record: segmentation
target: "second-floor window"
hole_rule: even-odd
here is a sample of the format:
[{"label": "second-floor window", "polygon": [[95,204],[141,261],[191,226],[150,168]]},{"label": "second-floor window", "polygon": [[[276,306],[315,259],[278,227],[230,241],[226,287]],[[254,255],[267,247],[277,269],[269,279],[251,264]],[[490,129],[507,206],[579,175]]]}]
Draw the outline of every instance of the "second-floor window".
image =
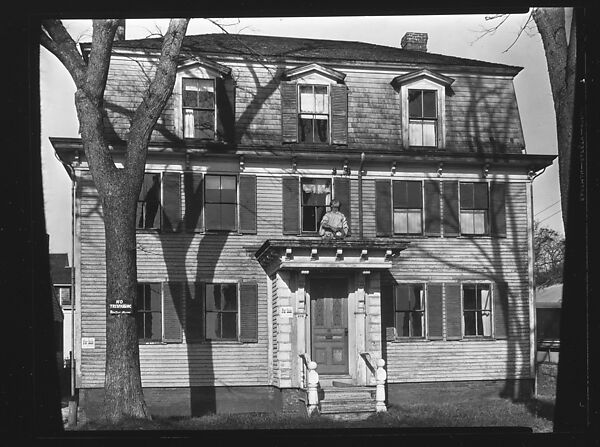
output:
[{"label": "second-floor window", "polygon": [[299,96],[299,115],[298,119],[299,141],[307,143],[329,143],[329,98],[328,87],[324,85],[304,85],[300,84],[298,88]]},{"label": "second-floor window", "polygon": [[203,139],[215,139],[216,118],[215,111],[215,85],[214,80],[210,79],[182,78],[182,99],[184,131],[184,138]]},{"label": "second-floor window", "polygon": [[301,182],[302,203],[301,201],[302,211],[302,232],[314,232],[318,231],[320,222],[324,215],[328,210],[329,205],[331,201],[331,179],[302,179]]},{"label": "second-floor window", "polygon": [[422,234],[422,211],[423,207],[422,190],[422,185],[421,181],[393,181],[393,225],[395,234]]},{"label": "second-floor window", "polygon": [[228,230],[232,231],[236,229],[237,191],[237,177],[230,175],[205,175],[205,224],[207,230]]},{"label": "second-floor window", "polygon": [[488,226],[489,214],[488,184],[483,182],[478,182],[474,183],[460,183],[460,226],[462,234],[471,235],[485,235],[489,233],[489,224]]},{"label": "second-floor window", "polygon": [[144,176],[143,184],[138,198],[136,212],[136,228],[141,229],[160,229],[161,191],[161,173],[146,173]]},{"label": "second-floor window", "polygon": [[433,147],[437,146],[437,121],[438,117],[437,110],[437,102],[436,91],[431,90],[413,89],[408,89],[409,115],[409,140],[410,146],[414,146]]}]

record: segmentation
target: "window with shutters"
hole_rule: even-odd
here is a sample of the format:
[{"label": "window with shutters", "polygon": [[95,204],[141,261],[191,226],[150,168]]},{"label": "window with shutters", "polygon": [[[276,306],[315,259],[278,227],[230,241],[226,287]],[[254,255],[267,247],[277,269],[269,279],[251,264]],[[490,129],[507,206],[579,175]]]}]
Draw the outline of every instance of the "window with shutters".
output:
[{"label": "window with shutters", "polygon": [[424,284],[417,283],[415,284],[399,284],[394,287],[394,322],[397,336],[411,338],[423,338],[425,334],[424,330],[425,318],[425,289]]},{"label": "window with shutters", "polygon": [[204,181],[204,203],[205,225],[207,230],[219,230],[232,231],[236,230],[237,194],[237,177],[234,175],[210,175],[206,174]]},{"label": "window with shutters", "polygon": [[332,191],[330,179],[301,178],[301,224],[302,232],[314,232],[318,231],[320,222],[324,215],[329,209]]},{"label": "window with shutters", "polygon": [[211,140],[215,138],[216,126],[215,80],[211,79],[182,78],[182,98],[183,134],[184,138],[205,139]]},{"label": "window with shutters", "polygon": [[329,93],[327,85],[310,85],[300,84],[298,87],[298,98],[299,110],[298,119],[299,141],[305,143],[329,143]]},{"label": "window with shutters", "polygon": [[462,283],[463,328],[465,337],[492,337],[492,300],[491,287],[489,283]]},{"label": "window with shutters", "polygon": [[138,283],[137,288],[137,297],[136,318],[138,337],[139,342],[161,342],[163,338],[162,307],[161,283]]},{"label": "window with shutters", "polygon": [[145,173],[142,187],[137,201],[136,210],[136,228],[141,229],[160,229],[161,189],[161,173]]},{"label": "window with shutters", "polygon": [[422,234],[423,206],[422,181],[393,181],[393,228],[394,234]]},{"label": "window with shutters", "polygon": [[205,340],[238,340],[238,292],[236,283],[206,283],[204,292],[205,326]]},{"label": "window with shutters", "polygon": [[476,183],[460,183],[460,226],[461,234],[468,235],[485,235],[489,234],[489,210],[488,183],[478,182]]},{"label": "window with shutters", "polygon": [[409,142],[410,146],[414,146],[433,147],[437,146],[437,123],[438,119],[437,100],[436,98],[437,92],[433,90],[413,89],[408,89],[408,96],[409,120]]}]

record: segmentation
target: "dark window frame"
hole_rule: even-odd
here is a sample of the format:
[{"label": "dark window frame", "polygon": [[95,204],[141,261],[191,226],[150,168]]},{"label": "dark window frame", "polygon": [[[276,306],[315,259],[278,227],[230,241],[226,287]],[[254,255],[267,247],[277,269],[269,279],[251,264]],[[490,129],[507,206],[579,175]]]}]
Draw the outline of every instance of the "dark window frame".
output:
[{"label": "dark window frame", "polygon": [[[215,140],[217,136],[217,122],[218,118],[217,115],[217,88],[215,78],[183,77],[182,77],[181,90],[182,100],[181,98],[182,114],[182,134],[184,139],[189,140]],[[210,81],[212,84],[213,101],[213,106],[212,108],[196,106],[185,106],[185,90],[186,84],[195,82],[199,85],[204,81]],[[212,111],[213,117],[213,121],[211,129],[213,135],[204,137],[196,135],[196,127],[194,124],[194,136],[186,136],[186,110],[209,112]],[[197,98],[198,105],[200,103],[199,98]]]},{"label": "dark window frame", "polygon": [[[405,282],[395,284],[393,288],[393,299],[394,321],[394,326],[396,330],[396,338],[403,340],[413,339],[422,340],[427,338],[426,330],[427,322],[426,312],[427,306],[426,302],[427,296],[427,287],[425,282]],[[398,287],[409,287],[411,291],[414,287],[419,287],[422,292],[422,297],[419,309],[398,309],[396,296]],[[399,314],[408,322],[408,335],[404,335],[400,333],[398,322]],[[414,335],[412,314],[420,314],[420,325],[421,333],[418,335]]]},{"label": "dark window frame", "polygon": [[[493,292],[494,288],[490,282],[465,282],[461,284],[461,304],[462,310],[461,314],[463,333],[464,339],[491,339],[494,335]],[[465,302],[465,288],[474,289],[475,297],[475,307],[471,307],[467,308]],[[487,290],[489,294],[488,305],[486,309],[482,304],[478,305],[478,295],[481,290]],[[475,333],[467,333],[467,321],[466,316],[472,313],[475,326]],[[485,325],[483,321],[484,316],[488,318],[489,334],[485,335]],[[483,300],[479,300],[480,304]]]},{"label": "dark window frame", "polygon": [[[332,136],[331,135],[331,90],[329,85],[325,84],[298,83],[297,87],[298,139],[298,143],[319,144],[330,144]],[[327,108],[327,113],[317,113],[316,108],[311,112],[302,112],[301,89],[311,87],[312,89],[313,101],[316,105],[315,94],[315,88],[326,88]],[[311,136],[310,140],[307,140],[303,130],[305,126],[302,120],[311,120]],[[320,121],[326,121],[326,127],[325,125],[326,134],[324,139],[321,139],[318,134],[319,131],[316,123]],[[303,118],[302,115],[312,115],[312,118]],[[326,117],[326,119],[319,119],[316,117]]]},{"label": "dark window frame", "polygon": [[[333,186],[334,182],[332,177],[300,177],[299,187],[300,189],[300,198],[299,202],[300,208],[300,213],[299,217],[300,221],[300,230],[302,234],[316,234],[318,233],[321,220],[325,213],[331,210],[330,204],[333,197]],[[311,205],[305,204],[305,199],[303,187],[305,180],[314,181],[321,181],[325,180],[328,182],[329,190],[329,204],[323,205]],[[311,208],[314,210],[313,215],[314,215],[315,229],[313,230],[309,229],[305,229],[305,209],[309,209]],[[319,217],[319,208],[321,213]]]},{"label": "dark window frame", "polygon": [[[234,232],[238,231],[239,225],[238,213],[239,199],[239,176],[235,174],[217,173],[212,173],[210,174],[205,174],[203,181],[203,215],[205,232]],[[221,186],[223,177],[233,178],[235,182],[235,201],[224,201],[222,200],[214,201],[210,198],[207,198],[207,191],[208,179],[212,177],[219,177]],[[224,228],[222,224],[217,228],[212,228],[212,223],[209,227],[209,216],[212,212],[212,205],[217,205],[216,209],[222,210],[223,206],[229,206],[233,205],[234,212],[233,217],[234,221],[232,226],[228,228]],[[223,190],[221,187],[219,191]]]},{"label": "dark window frame", "polygon": [[[163,302],[162,283],[158,282],[137,282],[137,294],[136,318],[138,342],[141,344],[163,343],[164,324],[163,319]],[[160,334],[156,337],[146,337],[146,330],[147,326],[146,317],[147,314],[158,314],[160,323]],[[149,310],[145,308],[146,302],[146,293],[152,293],[152,286],[158,287],[160,296],[160,309],[157,310],[152,308],[152,305]],[[144,334],[144,336],[140,338],[140,333]],[[151,296],[150,298],[150,304],[152,304]],[[141,295],[139,291],[143,291]],[[142,314],[144,318],[140,318]]]},{"label": "dark window frame", "polygon": [[[391,194],[392,216],[392,235],[409,236],[422,236],[424,232],[424,184],[422,180],[392,180],[391,187],[392,189]],[[395,206],[394,190],[395,192],[394,182],[406,182],[419,183],[420,187],[420,208],[397,206]],[[396,232],[396,210],[401,210],[406,212],[407,226],[407,230],[409,230],[408,226],[408,214],[415,211],[419,213],[420,227],[419,232]]]},{"label": "dark window frame", "polygon": [[[438,91],[433,89],[421,88],[409,88],[407,93],[408,95],[407,101],[408,113],[409,146],[414,147],[438,147],[440,111],[438,109]],[[426,124],[432,124],[434,131],[433,139],[434,143],[431,145],[424,145],[426,144],[416,145],[410,143],[412,134],[410,130],[411,124],[421,124],[421,140],[424,141],[424,134],[423,129]],[[433,103],[435,110],[434,116],[429,116],[425,114],[425,93],[433,94]],[[413,107],[411,107],[411,96],[418,92],[420,94],[421,100],[419,105],[421,113],[419,114],[413,114]]]},{"label": "dark window frame", "polygon": [[[459,204],[458,208],[459,212],[459,220],[460,236],[491,236],[490,186],[489,182],[459,182]],[[486,193],[485,207],[480,205],[476,207],[475,200],[477,185],[485,185],[485,195]],[[475,232],[475,220],[477,215],[483,215],[483,232]],[[463,192],[466,186],[473,186],[473,196],[469,198],[463,197]],[[472,232],[466,231],[466,217],[472,219]],[[464,203],[469,201],[473,203],[470,207],[470,203]]]},{"label": "dark window frame", "polygon": [[[204,340],[209,342],[222,341],[239,341],[240,333],[240,285],[236,282],[229,282],[215,281],[213,282],[207,282],[203,284],[203,299],[204,301],[203,306],[204,316],[203,314],[204,324]],[[224,309],[223,306],[224,300],[220,300],[221,308],[219,309],[213,309],[209,310],[208,295],[208,286],[219,286],[222,294],[222,286],[235,287],[235,309]],[[235,314],[235,335],[231,337],[223,337],[223,325],[220,326],[220,337],[215,337],[209,336],[208,331],[209,327],[208,318],[207,318],[209,314],[216,314],[218,320],[222,323],[224,314]]]}]

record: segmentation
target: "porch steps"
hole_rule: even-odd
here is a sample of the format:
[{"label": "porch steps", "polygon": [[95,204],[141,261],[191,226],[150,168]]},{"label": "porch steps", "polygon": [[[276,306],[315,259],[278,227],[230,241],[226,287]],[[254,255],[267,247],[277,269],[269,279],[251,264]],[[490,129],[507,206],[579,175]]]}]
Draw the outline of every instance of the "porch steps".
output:
[{"label": "porch steps", "polygon": [[322,387],[322,397],[320,401],[320,414],[324,416],[336,419],[351,420],[365,419],[376,411],[375,390],[375,386],[356,386],[345,384],[341,386],[328,386]]}]

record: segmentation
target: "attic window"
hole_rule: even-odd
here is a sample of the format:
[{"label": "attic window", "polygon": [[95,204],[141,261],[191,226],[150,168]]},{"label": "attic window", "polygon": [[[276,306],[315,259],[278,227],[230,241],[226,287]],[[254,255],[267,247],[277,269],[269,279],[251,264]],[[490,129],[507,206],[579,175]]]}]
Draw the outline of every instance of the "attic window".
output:
[{"label": "attic window", "polygon": [[436,90],[408,89],[408,96],[409,120],[409,140],[410,146],[436,146],[437,138],[437,123],[438,119],[437,106],[437,94]]},{"label": "attic window", "polygon": [[182,84],[182,98],[184,129],[184,138],[210,139],[214,139],[216,123],[215,116],[215,89],[214,80],[210,79],[202,79],[184,78]]}]

